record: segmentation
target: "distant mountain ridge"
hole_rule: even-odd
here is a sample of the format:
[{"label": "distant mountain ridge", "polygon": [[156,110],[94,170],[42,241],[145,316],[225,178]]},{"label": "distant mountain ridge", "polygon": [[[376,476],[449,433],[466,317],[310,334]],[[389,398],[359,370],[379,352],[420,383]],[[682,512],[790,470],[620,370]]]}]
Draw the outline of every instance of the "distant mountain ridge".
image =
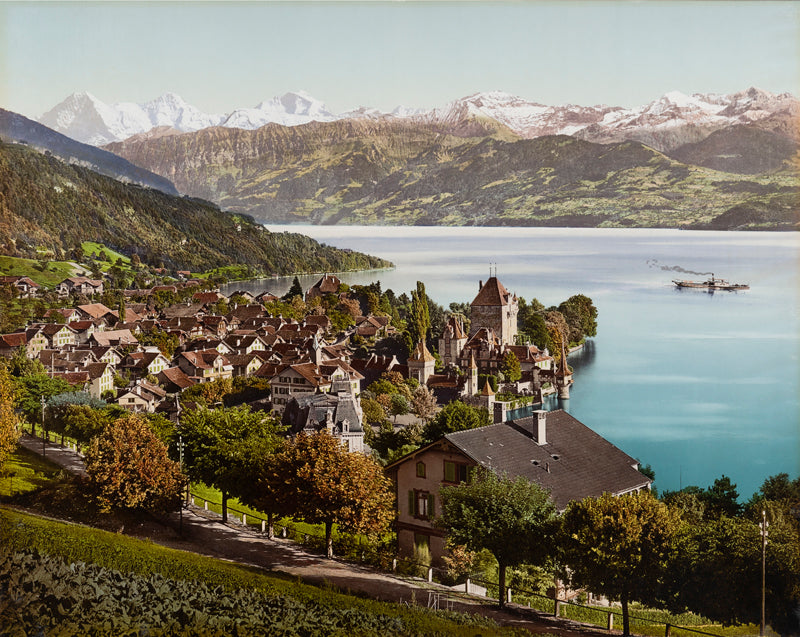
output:
[{"label": "distant mountain ridge", "polygon": [[42,116],[38,122],[79,141],[100,146],[165,126],[181,132],[192,132],[215,126],[253,130],[271,123],[292,126],[349,119],[402,119],[414,122],[452,126],[465,119],[490,118],[506,126],[520,137],[528,139],[549,135],[572,135],[594,142],[640,141],[662,151],[668,151],[684,144],[698,142],[712,132],[725,127],[750,124],[776,117],[795,123],[786,126],[787,131],[796,141],[800,139],[796,121],[800,110],[800,102],[788,93],[777,95],[755,88],[728,95],[698,94],[688,96],[676,91],[670,92],[642,107],[633,109],[614,106],[545,105],[499,91],[479,93],[456,100],[441,108],[426,111],[399,106],[389,113],[364,106],[338,115],[333,113],[320,101],[302,91],[288,93],[265,101],[252,108],[238,108],[227,114],[205,114],[171,92],[142,105],[127,103],[108,105],[88,93],[73,94]]},{"label": "distant mountain ridge", "polygon": [[[658,227],[703,227],[730,222],[726,229],[798,229],[797,166],[790,164],[798,145],[790,141],[769,159],[773,173],[750,175],[766,165],[750,153],[752,140],[763,146],[774,133],[754,129],[727,140],[728,130],[720,131],[715,145],[685,149],[688,156],[718,161],[717,154],[740,158],[743,175],[687,164],[636,141],[599,144],[560,134],[525,140],[492,118],[466,114],[445,125],[438,119],[425,124],[406,118],[343,120],[289,127],[272,124],[253,130],[214,128],[176,135],[142,136],[107,146],[109,150],[172,180],[180,191],[216,202],[225,209],[247,213],[265,223],[400,225],[472,225]],[[734,207],[741,213],[721,217]]]},{"label": "distant mountain ridge", "polygon": [[134,165],[125,159],[105,150],[86,144],[78,142],[45,126],[16,113],[0,108],[0,140],[27,144],[43,151],[47,151],[69,163],[78,164],[110,177],[123,181],[158,189],[169,194],[177,195],[178,191],[169,180],[149,171]]}]

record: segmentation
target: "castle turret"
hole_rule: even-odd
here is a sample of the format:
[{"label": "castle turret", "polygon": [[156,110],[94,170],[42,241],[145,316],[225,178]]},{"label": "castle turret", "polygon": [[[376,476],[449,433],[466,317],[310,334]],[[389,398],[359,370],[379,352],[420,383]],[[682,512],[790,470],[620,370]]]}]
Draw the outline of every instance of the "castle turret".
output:
[{"label": "castle turret", "polygon": [[567,362],[566,350],[563,336],[561,342],[561,356],[555,376],[555,381],[558,392],[558,397],[561,399],[569,399],[569,388],[573,381],[572,373],[569,369]]},{"label": "castle turret", "polygon": [[470,361],[467,370],[466,392],[468,396],[474,396],[478,391],[478,369],[475,361],[474,352],[470,350]]},{"label": "castle turret", "polygon": [[435,359],[426,346],[424,341],[420,340],[417,346],[407,362],[409,373],[409,378],[416,378],[420,384],[425,385],[429,377],[434,373],[435,365]]}]

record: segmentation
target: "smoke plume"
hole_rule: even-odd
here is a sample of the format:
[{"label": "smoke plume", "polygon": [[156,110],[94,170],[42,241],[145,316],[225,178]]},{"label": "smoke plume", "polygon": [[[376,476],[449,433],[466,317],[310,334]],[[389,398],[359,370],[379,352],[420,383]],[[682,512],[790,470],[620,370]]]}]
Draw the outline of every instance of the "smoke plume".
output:
[{"label": "smoke plume", "polygon": [[689,270],[677,265],[673,266],[662,265],[655,259],[649,259],[647,262],[648,266],[652,268],[658,268],[663,271],[668,271],[681,273],[698,276],[714,275],[712,272],[700,272]]}]

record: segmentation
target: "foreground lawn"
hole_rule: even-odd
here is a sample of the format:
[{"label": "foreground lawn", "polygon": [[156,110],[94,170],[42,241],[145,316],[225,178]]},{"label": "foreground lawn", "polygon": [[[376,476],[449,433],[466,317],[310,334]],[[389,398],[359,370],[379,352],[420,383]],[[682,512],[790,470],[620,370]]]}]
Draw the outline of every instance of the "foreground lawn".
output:
[{"label": "foreground lawn", "polygon": [[[148,542],[88,527],[58,522],[0,508],[0,536],[4,539],[0,554],[0,568],[14,575],[5,579],[0,575],[0,598],[11,592],[10,598],[21,600],[32,590],[30,603],[37,605],[33,611],[11,605],[2,610],[1,622],[14,618],[41,635],[98,634],[167,634],[174,612],[181,612],[181,634],[384,635],[448,634],[471,635],[519,634],[479,616],[430,611],[355,597],[300,583],[256,569],[158,546]],[[142,605],[137,597],[153,591],[157,593],[159,608]],[[139,613],[125,618],[132,626],[118,624],[120,609]],[[75,588],[64,581],[77,576],[84,592],[76,597]],[[34,550],[40,555],[22,555],[18,552]],[[237,627],[232,633],[228,627],[232,620]]]},{"label": "foreground lawn", "polygon": [[0,498],[5,498],[39,489],[52,481],[54,477],[60,473],[61,467],[20,446],[16,450],[8,459],[0,472]]}]

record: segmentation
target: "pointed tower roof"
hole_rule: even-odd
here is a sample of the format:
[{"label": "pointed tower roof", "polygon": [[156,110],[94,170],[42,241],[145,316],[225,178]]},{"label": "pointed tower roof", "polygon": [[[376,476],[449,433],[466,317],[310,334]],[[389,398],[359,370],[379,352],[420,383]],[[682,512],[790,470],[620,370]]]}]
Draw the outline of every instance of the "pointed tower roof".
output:
[{"label": "pointed tower roof", "polygon": [[424,341],[420,340],[417,346],[412,354],[409,358],[409,362],[435,362],[435,359],[431,353],[430,353],[425,344]]},{"label": "pointed tower roof", "polygon": [[495,395],[495,393],[492,389],[488,380],[488,378],[485,383],[484,387],[481,393],[482,396],[491,396]]},{"label": "pointed tower roof", "polygon": [[562,337],[561,342],[561,357],[556,373],[556,377],[563,377],[571,375],[567,362],[566,350],[565,349],[564,340]]},{"label": "pointed tower roof", "polygon": [[482,285],[478,294],[472,302],[470,306],[504,306],[509,304],[510,294],[495,275],[487,280],[485,284]]},{"label": "pointed tower roof", "polygon": [[474,354],[474,350],[470,350],[470,361],[468,367],[468,369],[472,370],[473,369],[477,369],[477,366],[475,360]]}]

